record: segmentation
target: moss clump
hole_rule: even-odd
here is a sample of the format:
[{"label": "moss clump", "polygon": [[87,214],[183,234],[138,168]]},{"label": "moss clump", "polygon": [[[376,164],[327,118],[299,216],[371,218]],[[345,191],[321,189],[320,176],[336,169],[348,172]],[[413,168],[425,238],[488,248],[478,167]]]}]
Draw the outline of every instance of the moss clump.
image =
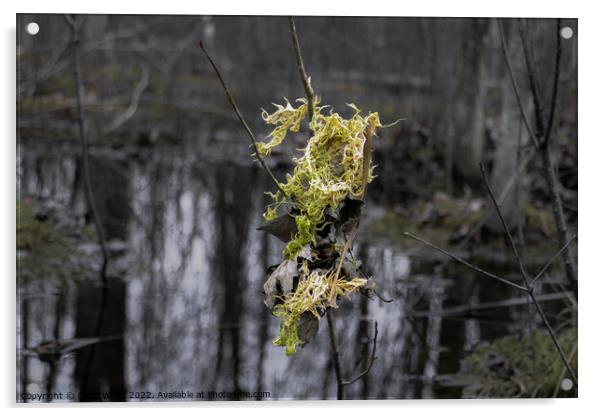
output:
[{"label": "moss clump", "polygon": [[[306,244],[310,243],[325,221],[325,213],[328,208],[335,209],[346,198],[360,198],[365,185],[363,181],[363,153],[367,130],[373,131],[381,125],[378,113],[368,113],[365,117],[354,104],[348,104],[355,114],[347,120],[331,110],[328,114],[321,114],[326,107],[319,107],[317,100],[315,104],[316,109],[310,123],[312,135],[299,158],[294,158],[295,167],[292,175],[288,174],[286,183],[280,184],[285,196],[280,192],[272,195],[275,204],[266,210],[263,218],[270,220],[276,217],[281,204],[288,199],[292,200],[299,211],[296,219],[299,229],[297,235],[290,241],[285,249],[285,257],[289,259],[295,258]],[[267,143],[260,143],[258,149],[261,156],[267,156],[273,148],[281,144],[289,131],[298,132],[302,121],[307,116],[307,100],[299,99],[302,104],[295,109],[287,100],[286,106],[277,105],[277,110],[271,114],[263,111],[263,117],[266,122],[277,126],[269,136],[271,140]],[[367,184],[373,180],[372,165],[367,175]]]},{"label": "moss clump", "polygon": [[[465,391],[465,395],[472,397],[556,397],[561,393],[567,395],[559,387],[561,380],[567,377],[566,370],[547,332],[539,329],[519,339],[513,336],[509,336],[498,339],[492,343],[480,346],[462,362],[462,373],[470,382]],[[559,343],[567,355],[573,369],[577,370],[577,330],[574,328],[559,334]]]},{"label": "moss clump", "polygon": [[23,282],[31,278],[52,278],[60,280],[68,277],[69,273],[66,269],[66,265],[74,248],[71,242],[54,226],[50,222],[38,220],[35,216],[35,208],[33,202],[27,198],[17,201],[16,211],[17,215],[16,242],[18,253],[18,265],[17,272],[19,277]]},{"label": "moss clump", "polygon": [[[292,173],[287,175],[285,183],[279,183],[281,191],[271,195],[274,203],[267,207],[263,217],[267,221],[273,221],[277,219],[283,206],[290,208],[284,215],[294,217],[296,228],[284,249],[282,262],[264,285],[266,304],[281,321],[279,336],[274,341],[274,345],[285,347],[286,355],[295,354],[297,346],[309,341],[300,337],[299,324],[302,315],[318,321],[328,308],[337,308],[337,297],[347,297],[367,286],[368,280],[359,273],[359,267],[348,254],[349,246],[346,233],[355,227],[359,219],[345,212],[344,207],[358,206],[361,213],[361,202],[365,188],[374,177],[369,155],[371,139],[377,127],[382,127],[377,112],[362,116],[360,111],[354,104],[348,104],[354,113],[348,120],[332,110],[327,114],[322,113],[326,107],[320,107],[317,99],[309,125],[311,136],[299,157],[293,159],[295,166]],[[296,109],[287,100],[285,105],[276,105],[276,111],[270,114],[263,110],[262,117],[267,123],[276,126],[269,136],[270,142],[258,144],[259,156],[264,157],[283,142],[289,132],[298,132],[301,124],[308,114],[307,100],[299,99]],[[273,299],[279,300],[275,305]]]},{"label": "moss clump", "polygon": [[336,270],[319,269],[309,270],[308,264],[305,260],[300,269],[302,275],[296,290],[283,298],[283,303],[276,305],[273,311],[274,315],[281,319],[281,323],[279,335],[273,342],[274,346],[283,346],[287,355],[295,354],[297,346],[303,343],[298,334],[297,324],[302,314],[309,311],[319,321],[322,312],[332,305],[331,300],[341,296],[348,297],[366,285],[367,280],[356,276],[350,280],[335,278]]}]

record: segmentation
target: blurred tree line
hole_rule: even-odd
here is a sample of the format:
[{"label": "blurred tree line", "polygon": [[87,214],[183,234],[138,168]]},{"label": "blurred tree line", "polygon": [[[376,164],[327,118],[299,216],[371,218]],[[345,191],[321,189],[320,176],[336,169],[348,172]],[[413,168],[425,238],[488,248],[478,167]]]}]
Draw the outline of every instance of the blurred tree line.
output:
[{"label": "blurred tree line", "polygon": [[[386,124],[400,118],[402,122],[382,132],[374,144],[380,177],[377,185],[389,202],[401,202],[409,197],[428,197],[435,189],[458,195],[479,184],[479,161],[486,161],[491,168],[494,188],[501,189],[515,170],[528,141],[505,64],[496,20],[486,18],[298,17],[297,24],[305,61],[315,89],[326,103],[343,113],[347,102],[356,102],[362,109],[378,111]],[[270,108],[270,103],[304,96],[290,43],[286,17],[221,16],[88,15],[81,32],[83,101],[90,141],[118,147],[128,144],[146,145],[160,143],[192,145],[206,153],[248,155],[250,150],[207,63],[196,46],[201,38],[219,64],[244,114],[261,137],[267,132],[260,117],[260,108]],[[46,142],[50,140],[74,140],[74,90],[69,55],[69,31],[62,15],[18,15],[18,81],[17,91],[19,139]],[[576,213],[577,169],[577,21],[563,20],[576,36],[564,41],[555,129],[559,175],[570,212]],[[527,31],[533,47],[544,107],[549,108],[555,56],[556,21],[547,19],[527,20]],[[503,20],[509,54],[530,117],[533,111],[516,18]],[[546,193],[541,177],[524,176],[532,192]],[[34,20],[42,28],[36,36],[27,35],[25,25]]]}]

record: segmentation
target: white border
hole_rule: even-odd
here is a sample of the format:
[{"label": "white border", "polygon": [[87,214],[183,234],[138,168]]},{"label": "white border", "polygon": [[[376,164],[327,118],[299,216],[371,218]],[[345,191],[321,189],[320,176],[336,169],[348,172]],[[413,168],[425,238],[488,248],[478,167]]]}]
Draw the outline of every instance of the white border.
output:
[{"label": "white border", "polygon": [[0,140],[2,161],[0,165],[1,185],[0,194],[3,198],[0,228],[4,237],[0,254],[4,271],[2,275],[2,328],[0,389],[4,406],[12,407],[10,414],[17,411],[14,404],[15,362],[15,150],[15,13],[66,12],[74,13],[177,14],[260,14],[406,16],[483,16],[566,17],[579,18],[579,153],[580,207],[579,224],[580,317],[579,362],[580,398],[571,400],[457,400],[362,402],[283,402],[262,404],[254,402],[234,403],[123,405],[88,406],[72,405],[67,408],[54,405],[41,406],[50,414],[80,414],[84,411],[105,415],[107,410],[122,413],[136,411],[152,414],[162,414],[172,409],[197,414],[220,409],[230,412],[256,414],[305,414],[319,410],[363,414],[374,406],[381,411],[444,415],[505,415],[529,411],[548,415],[591,414],[590,409],[602,408],[598,401],[600,380],[600,347],[599,298],[601,293],[599,265],[596,261],[600,236],[600,185],[597,178],[602,176],[599,166],[602,155],[600,131],[600,79],[602,72],[600,62],[600,15],[592,2],[543,1],[507,0],[492,2],[459,0],[449,1],[406,1],[391,5],[392,1],[375,0],[356,2],[337,0],[302,0],[291,4],[285,1],[241,1],[197,2],[171,1],[167,2],[108,0],[92,3],[77,1],[29,1],[15,4],[9,1],[2,2],[4,61],[0,67],[5,95],[2,100],[2,124],[5,134]]}]

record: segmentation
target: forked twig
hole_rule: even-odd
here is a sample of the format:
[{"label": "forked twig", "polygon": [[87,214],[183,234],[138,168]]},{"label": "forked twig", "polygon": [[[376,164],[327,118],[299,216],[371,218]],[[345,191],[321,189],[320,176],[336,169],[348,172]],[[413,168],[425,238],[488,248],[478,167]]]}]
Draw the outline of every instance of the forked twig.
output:
[{"label": "forked twig", "polygon": [[282,195],[286,197],[286,195],[279,182],[265,162],[258,149],[258,142],[254,134],[248,125],[238,107],[217,66],[209,54],[202,41],[199,41],[199,46],[209,61],[215,73],[219,80],[227,98],[230,104],[251,141],[255,151],[255,155],[265,171],[270,177]]},{"label": "forked twig", "polygon": [[486,173],[484,164],[482,162],[480,165],[480,169],[482,177],[487,189],[487,191],[494,205],[495,210],[501,223],[503,227],[515,258],[519,266],[524,285],[529,289],[529,279],[527,275],[527,271],[525,269],[519,253],[516,246],[512,235],[501,211],[499,204],[498,204],[490,184]]},{"label": "forked twig", "polygon": [[527,292],[528,290],[527,288],[492,273],[482,269],[464,260],[457,256],[434,244],[421,238],[414,235],[408,232],[404,232],[404,235],[415,240],[436,250],[474,270],[486,276],[506,284],[515,288],[522,291]]},{"label": "forked twig", "polygon": [[[484,275],[495,279],[520,290],[525,292],[529,295],[531,302],[535,307],[537,312],[541,318],[548,333],[562,361],[576,388],[578,385],[577,378],[564,352],[552,327],[542,309],[534,293],[532,284],[536,279],[529,283],[528,275],[514,242],[512,235],[503,216],[499,205],[490,186],[483,164],[481,166],[481,172],[488,192],[499,218],[502,223],[507,238],[519,266],[524,283],[524,287],[486,271],[466,261],[427,241],[406,232],[405,235],[437,250],[470,268]],[[547,263],[537,277],[538,278],[546,270],[549,265]],[[567,247],[563,247],[562,252]],[[558,254],[551,259],[553,260]]]},{"label": "forked twig", "polygon": [[534,285],[537,280],[544,274],[549,267],[558,257],[564,253],[564,252],[576,238],[576,236],[573,236],[564,246],[559,249],[553,257],[549,259],[547,263],[543,266],[539,273],[534,277],[530,284]]},{"label": "forked twig", "polygon": [[378,326],[375,320],[374,327],[374,335],[372,341],[372,349],[370,359],[366,368],[362,372],[352,379],[347,381],[343,381],[342,385],[345,386],[350,385],[361,379],[363,377],[367,375],[370,371],[374,363],[377,358],[376,355],[376,351],[378,332]]},{"label": "forked twig", "polygon": [[[560,64],[562,52],[562,42],[560,34],[561,20],[557,19],[556,30],[556,51],[552,100],[548,119],[544,120],[544,109],[540,97],[533,53],[527,38],[526,28],[524,20],[520,21],[519,28],[520,34],[535,113],[538,141],[540,145],[539,152],[544,168],[544,175],[552,202],[553,213],[559,239],[559,246],[564,247],[569,242],[569,235],[562,200],[560,195],[559,182],[556,171],[556,167],[551,152],[552,139],[551,134],[554,120],[559,80]],[[570,245],[562,252],[565,268],[565,272],[577,300],[578,294],[577,266]]]}]

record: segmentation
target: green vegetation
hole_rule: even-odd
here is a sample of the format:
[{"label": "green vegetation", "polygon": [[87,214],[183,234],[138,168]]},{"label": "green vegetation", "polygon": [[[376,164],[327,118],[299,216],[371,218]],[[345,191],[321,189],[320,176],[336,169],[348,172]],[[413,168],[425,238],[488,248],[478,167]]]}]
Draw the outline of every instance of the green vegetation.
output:
[{"label": "green vegetation", "polygon": [[[328,208],[335,210],[346,197],[360,199],[366,184],[371,182],[374,177],[370,166],[365,184],[363,178],[364,144],[366,137],[364,133],[368,130],[372,131],[381,126],[378,113],[370,113],[363,117],[360,110],[354,104],[348,104],[354,111],[354,115],[349,119],[342,118],[339,114],[332,111],[326,116],[320,112],[327,107],[317,107],[320,102],[316,101],[316,110],[310,122],[310,128],[313,134],[303,151],[303,156],[294,159],[295,167],[292,175],[287,175],[287,183],[281,185],[286,196],[279,192],[272,195],[275,204],[267,209],[264,215],[265,220],[275,219],[282,204],[289,198],[300,212],[296,217],[298,232],[285,249],[285,258],[294,259],[308,243],[315,243],[316,232],[324,225],[325,213]],[[269,124],[277,126],[269,136],[272,140],[267,143],[260,143],[258,147],[261,156],[267,156],[273,148],[281,144],[289,131],[298,132],[301,123],[307,114],[307,100],[299,99],[302,104],[294,109],[287,100],[286,106],[277,105],[277,111],[271,114],[263,111],[263,118]]]},{"label": "green vegetation", "polygon": [[[284,250],[282,263],[272,274],[263,287],[273,314],[281,319],[280,334],[274,341],[274,345],[286,347],[286,355],[295,354],[297,346],[308,341],[299,336],[298,323],[301,315],[309,313],[318,321],[327,308],[337,308],[337,298],[341,296],[347,297],[365,287],[368,281],[359,274],[359,266],[346,257],[349,248],[347,232],[355,228],[359,216],[343,215],[342,206],[353,206],[353,201],[357,201],[360,210],[365,188],[374,178],[369,156],[371,139],[377,127],[382,127],[377,113],[369,113],[364,117],[355,105],[349,104],[354,113],[348,120],[331,110],[328,114],[321,114],[326,107],[320,107],[316,99],[314,113],[309,124],[311,136],[302,152],[302,157],[292,159],[295,165],[292,175],[288,173],[286,183],[279,184],[282,190],[272,195],[274,204],[268,206],[264,214],[265,221],[276,221],[281,215],[294,217],[295,229]],[[269,114],[263,110],[263,118],[268,124],[276,126],[269,136],[271,140],[258,146],[259,157],[269,156],[271,150],[281,144],[289,132],[299,132],[301,124],[308,114],[307,100],[299,99],[300,106],[294,108],[287,100],[286,105],[276,105],[276,112]],[[295,288],[294,277],[299,277]],[[275,299],[280,303],[273,303],[271,299]],[[287,207],[287,212],[280,214]]]},{"label": "green vegetation", "polygon": [[[519,339],[513,336],[500,338],[491,343],[480,346],[462,362],[462,374],[470,381],[464,393],[470,397],[556,397],[564,393],[560,387],[560,382],[567,377],[566,370],[550,337],[544,330],[537,330]],[[560,345],[567,354],[572,367],[577,369],[577,329],[573,328],[558,335]]]},{"label": "green vegetation", "polygon": [[81,227],[71,224],[56,225],[50,218],[41,218],[35,214],[41,210],[39,204],[25,196],[16,202],[17,219],[16,240],[18,253],[17,258],[18,265],[17,270],[20,283],[26,283],[34,279],[51,280],[59,284],[76,276],[80,276],[90,269],[90,260],[87,256],[83,256],[76,243],[77,240],[86,241],[91,240],[92,230],[88,227]]}]

